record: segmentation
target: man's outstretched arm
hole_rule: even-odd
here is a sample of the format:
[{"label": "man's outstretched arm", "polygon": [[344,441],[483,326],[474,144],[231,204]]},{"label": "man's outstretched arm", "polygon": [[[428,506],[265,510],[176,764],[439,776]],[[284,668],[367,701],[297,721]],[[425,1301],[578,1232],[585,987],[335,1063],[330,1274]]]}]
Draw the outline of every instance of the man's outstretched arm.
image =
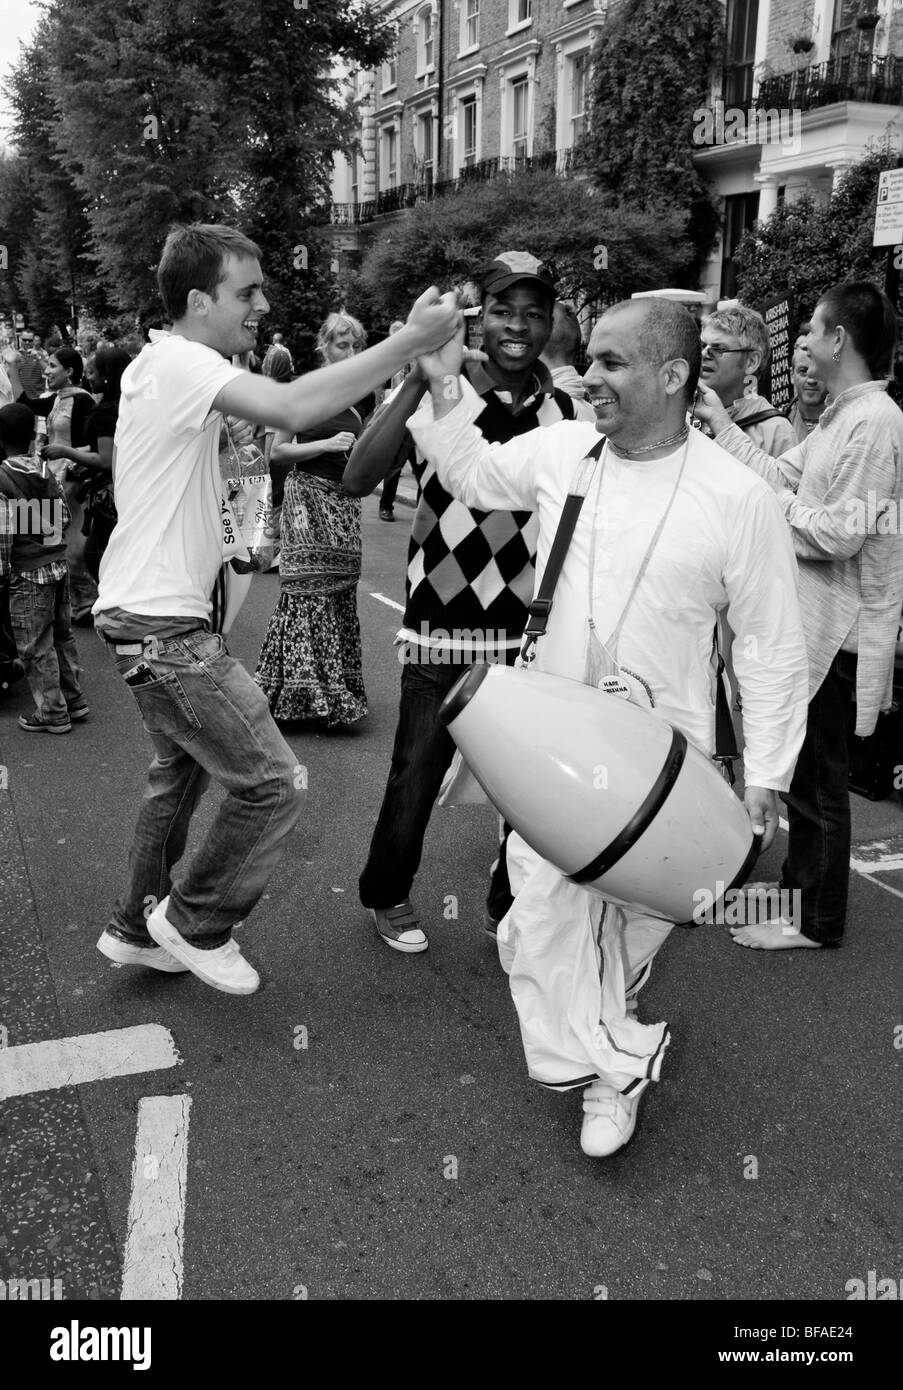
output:
[{"label": "man's outstretched arm", "polygon": [[281,384],[268,377],[243,373],[223,387],[214,398],[213,408],[223,413],[294,433],[306,430],[361,399],[413,358],[441,347],[455,332],[461,316],[453,292],[440,296],[436,287],[431,287],[415,303],[404,327],[392,336],[352,358],[323,367],[287,384]]}]

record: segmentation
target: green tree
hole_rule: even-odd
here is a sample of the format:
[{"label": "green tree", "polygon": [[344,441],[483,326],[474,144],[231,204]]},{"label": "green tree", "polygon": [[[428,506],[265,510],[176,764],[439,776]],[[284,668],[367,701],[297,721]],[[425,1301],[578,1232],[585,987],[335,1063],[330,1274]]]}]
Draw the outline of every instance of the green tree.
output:
[{"label": "green tree", "polygon": [[[370,65],[381,59],[389,37],[376,6],[349,0],[305,6],[284,0],[105,0],[50,0],[39,39],[18,64],[13,81],[23,81],[30,66],[40,70],[40,97],[48,116],[50,151],[56,170],[70,179],[86,219],[79,253],[109,293],[109,304],[94,304],[96,315],[127,310],[146,320],[161,314],[153,272],[169,225],[197,220],[234,222],[261,243],[274,323],[290,334],[301,319],[300,343],[335,297],[328,246],[316,227],[315,209],[324,205],[333,148],[342,148],[351,138],[351,117],[332,72],[335,59]],[[298,270],[300,246],[307,247],[308,270]]]},{"label": "green tree", "polygon": [[800,322],[809,317],[820,295],[832,285],[847,280],[867,278],[883,288],[887,248],[873,248],[872,238],[880,172],[903,166],[903,156],[886,146],[872,151],[845,172],[828,202],[818,203],[810,193],[779,207],[773,215],[746,233],[735,253],[739,297],[748,303],[759,303],[787,291],[793,295]]},{"label": "green tree", "polygon": [[420,204],[385,225],[370,244],[360,271],[349,288],[349,305],[365,310],[383,331],[391,319],[404,315],[416,294],[433,282],[442,288],[471,279],[486,260],[509,249],[525,249],[553,265],[560,297],[573,300],[579,309],[588,304],[611,303],[635,291],[673,280],[693,251],[686,233],[687,214],[666,205],[642,211],[620,206],[596,192],[583,178],[562,178],[550,170],[525,171],[464,185],[460,190]]},{"label": "green tree", "polygon": [[39,24],[33,43],[24,50],[5,87],[14,115],[13,133],[18,154],[9,163],[0,193],[0,221],[15,245],[15,256],[11,256],[12,285],[6,292],[23,301],[30,325],[45,334],[53,322],[72,323],[77,305],[91,293],[91,272],[81,255],[88,236],[83,201],[67,169],[56,152],[54,136],[60,117],[51,92],[50,44],[53,28],[46,15]]},{"label": "green tree", "polygon": [[641,210],[664,204],[686,213],[691,252],[680,276],[692,285],[719,229],[719,213],[708,187],[692,161],[694,113],[707,102],[713,68],[722,60],[724,24],[722,0],[621,0],[603,27],[593,53],[590,128],[584,143],[586,166],[598,187],[623,205]]}]

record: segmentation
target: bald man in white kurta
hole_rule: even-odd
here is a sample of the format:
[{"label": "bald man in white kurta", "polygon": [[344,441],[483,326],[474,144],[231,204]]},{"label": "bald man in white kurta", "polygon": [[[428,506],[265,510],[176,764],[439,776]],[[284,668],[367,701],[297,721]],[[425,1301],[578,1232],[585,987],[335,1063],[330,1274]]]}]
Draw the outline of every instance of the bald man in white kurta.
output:
[{"label": "bald man in white kurta", "polygon": [[[797,600],[797,571],[787,527],[770,489],[713,442],[691,429],[684,471],[663,531],[624,622],[618,649],[619,663],[642,677],[652,691],[657,716],[678,726],[703,752],[714,753],[715,701],[712,637],[717,610],[728,608],[735,638],[732,654],[743,702],[746,785],[787,791],[804,733],[808,698],[806,653]],[[517,1008],[530,1077],[563,1090],[603,1079],[632,1097],[657,1078],[669,1037],[666,1023],[640,1024],[627,1008],[673,924],[610,904],[568,880],[513,834],[508,849],[514,905],[499,927],[499,951]],[[685,446],[681,443],[671,454],[651,461],[624,459],[609,446],[594,471],[556,589],[547,634],[538,641],[535,669],[581,680],[585,676],[593,531],[592,618],[603,641],[616,625],[674,487]],[[566,422],[526,434],[509,444],[489,445],[472,423],[481,409],[479,397],[462,381],[462,396],[452,411],[436,421],[428,398],[408,424],[417,445],[435,464],[442,485],[471,508],[537,510],[539,517],[537,587],[547,561],[566,495],[573,489],[583,459],[600,438],[593,423]]]}]

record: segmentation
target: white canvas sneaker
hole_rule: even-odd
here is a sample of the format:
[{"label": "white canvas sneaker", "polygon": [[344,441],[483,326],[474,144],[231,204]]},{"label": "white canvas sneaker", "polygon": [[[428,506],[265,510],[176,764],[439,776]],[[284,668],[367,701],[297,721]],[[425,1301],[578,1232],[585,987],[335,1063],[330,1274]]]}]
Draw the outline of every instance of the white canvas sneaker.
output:
[{"label": "white canvas sneaker", "polygon": [[181,962],[198,978],[213,988],[229,994],[244,995],[252,994],[260,987],[260,976],[243,956],[237,942],[231,939],[220,947],[210,950],[201,950],[190,945],[165,916],[168,896],[153,911],[147,921],[147,930],[156,941]]},{"label": "white canvas sneaker", "polygon": [[584,1117],[580,1141],[583,1152],[590,1156],[603,1157],[611,1155],[626,1144],[634,1132],[641,1093],[634,1098],[626,1097],[612,1085],[601,1081],[595,1081],[585,1089],[583,1097]]},{"label": "white canvas sneaker", "polygon": [[159,946],[144,946],[124,941],[106,929],[97,942],[97,948],[105,957],[119,965],[139,965],[169,973],[180,973],[188,971],[188,966]]}]

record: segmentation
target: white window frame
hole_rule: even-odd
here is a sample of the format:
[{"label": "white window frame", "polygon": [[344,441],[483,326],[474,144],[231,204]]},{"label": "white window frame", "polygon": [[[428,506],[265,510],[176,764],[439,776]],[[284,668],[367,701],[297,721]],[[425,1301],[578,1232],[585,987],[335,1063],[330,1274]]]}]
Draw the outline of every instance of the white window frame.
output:
[{"label": "white window frame", "polygon": [[[530,155],[531,133],[530,108],[531,104],[531,85],[528,73],[524,72],[509,80],[508,98],[510,105],[510,157],[517,159],[525,159]],[[522,104],[523,128],[522,132],[518,131],[517,124],[518,93],[522,93]],[[518,149],[518,145],[523,147]]]},{"label": "white window frame", "polygon": [[522,31],[532,25],[533,19],[533,11],[532,0],[508,0],[508,27],[506,31],[506,38],[514,33]]},{"label": "white window frame", "polygon": [[[459,129],[460,157],[458,163],[459,171],[479,163],[480,159],[480,128],[481,102],[476,91],[472,91],[459,98]],[[466,144],[467,111],[473,109],[473,137],[474,141],[471,161],[468,165],[468,152]]]},{"label": "white window frame", "polygon": [[388,58],[380,66],[380,93],[384,94],[397,88],[397,73],[398,53],[397,46]]},{"label": "white window frame", "polygon": [[480,38],[481,0],[460,0],[460,25],[458,58],[462,57],[477,51],[480,46]]},{"label": "white window frame", "polygon": [[436,116],[432,103],[425,107],[420,107],[412,109],[413,143],[414,154],[418,162],[420,176],[416,181],[421,181],[424,164],[424,133],[428,127],[431,147],[430,167],[432,184],[436,181],[437,143]]},{"label": "white window frame", "polygon": [[575,60],[582,54],[586,55],[587,61],[585,69],[585,120],[588,121],[589,96],[591,89],[592,72],[591,57],[593,44],[597,30],[587,28],[561,41],[557,46],[556,139],[556,148],[560,150],[573,148],[575,143],[572,109],[573,73]]},{"label": "white window frame", "polygon": [[[379,126],[379,184],[378,191],[382,192],[399,187],[400,133],[397,120],[393,119]],[[390,143],[390,137],[394,144],[395,161],[394,166],[390,165],[388,159]],[[394,178],[390,182],[390,174],[394,168]]]},{"label": "white window frame", "polygon": [[513,88],[517,82],[526,78],[526,158],[531,157],[534,151],[536,91],[536,65],[540,47],[538,41],[532,40],[524,44],[498,68],[500,84],[500,126],[499,153],[502,158],[514,156],[514,105]]},{"label": "white window frame", "polygon": [[465,167],[464,160],[464,103],[473,98],[475,102],[476,145],[473,162],[478,164],[483,159],[483,133],[484,89],[488,68],[485,63],[478,63],[449,82],[451,101],[450,119],[446,129],[446,139],[450,138],[452,145],[451,167],[454,177],[459,177]]},{"label": "white window frame", "polygon": [[[590,63],[590,52],[588,48],[579,51],[567,60],[570,68],[570,80],[568,84],[571,98],[568,114],[569,137],[566,148],[573,148],[586,131],[589,69]],[[576,76],[578,63],[582,64],[583,99],[580,111],[575,111],[574,100],[576,88]],[[577,129],[578,121],[580,125],[579,133]]]},{"label": "white window frame", "polygon": [[[415,76],[419,78],[431,73],[435,72],[435,63],[437,28],[437,16],[432,4],[428,3],[416,11],[414,23],[416,42],[416,65]],[[424,38],[427,19],[429,23],[429,40]]]}]

